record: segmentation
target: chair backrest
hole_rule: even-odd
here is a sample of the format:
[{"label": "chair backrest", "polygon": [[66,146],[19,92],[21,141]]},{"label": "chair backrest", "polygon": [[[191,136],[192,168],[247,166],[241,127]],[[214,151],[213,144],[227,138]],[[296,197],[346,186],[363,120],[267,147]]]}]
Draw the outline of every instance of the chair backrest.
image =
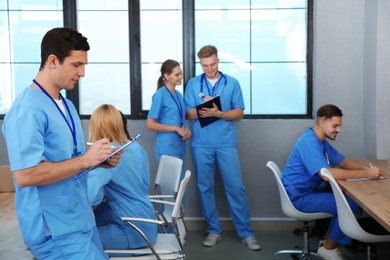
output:
[{"label": "chair backrest", "polygon": [[352,238],[362,242],[369,243],[374,243],[381,242],[390,241],[390,235],[377,235],[371,234],[367,232],[362,228],[358,222],[347,201],[344,194],[340,188],[338,184],[331,173],[325,168],[321,168],[321,175],[327,178],[332,188],[336,203],[337,207],[337,211],[339,224],[341,229],[344,234]]},{"label": "chair backrest", "polygon": [[180,183],[179,191],[178,191],[174,206],[172,212],[172,218],[178,219],[181,218],[181,208],[182,202],[185,192],[186,188],[191,176],[191,173],[188,169],[185,173],[185,176]]},{"label": "chair backrest", "polygon": [[183,162],[180,158],[175,157],[168,155],[161,155],[160,161],[157,172],[154,189],[156,194],[163,195],[176,195],[179,185],[182,168]]},{"label": "chair backrest", "polygon": [[280,197],[281,205],[282,210],[285,215],[302,221],[309,221],[323,218],[332,217],[332,215],[331,214],[319,212],[320,213],[306,213],[299,211],[295,208],[291,202],[289,197],[281,180],[281,176],[282,174],[278,166],[272,161],[268,161],[266,165],[271,169],[274,174],[275,179],[278,187]]}]

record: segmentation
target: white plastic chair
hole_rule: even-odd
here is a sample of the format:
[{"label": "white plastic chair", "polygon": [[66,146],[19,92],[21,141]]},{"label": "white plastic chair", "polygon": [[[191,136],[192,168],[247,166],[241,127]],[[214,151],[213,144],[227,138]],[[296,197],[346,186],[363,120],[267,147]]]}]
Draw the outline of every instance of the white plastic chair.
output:
[{"label": "white plastic chair", "polygon": [[335,198],[337,207],[338,217],[339,224],[341,229],[344,234],[354,239],[362,242],[367,243],[367,258],[371,260],[371,250],[370,243],[386,242],[390,241],[390,235],[377,235],[366,232],[361,226],[356,218],[349,205],[346,199],[344,194],[336,181],[331,173],[325,168],[321,168],[321,175],[327,178],[332,188]]},{"label": "white plastic chair", "polygon": [[[179,158],[173,156],[167,155],[161,155],[160,162],[158,168],[154,185],[154,190],[155,194],[149,196],[156,209],[156,213],[159,218],[169,223],[170,221],[170,216],[172,215],[173,207],[172,205],[161,203],[161,201],[169,201],[174,202],[176,198],[179,186],[182,169],[183,161]],[[177,225],[180,236],[183,244],[185,243],[185,238],[187,233],[187,229],[184,220],[184,210],[185,209],[181,208],[181,218],[177,220]]]},{"label": "white plastic chair", "polygon": [[141,234],[147,243],[148,247],[136,249],[106,249],[104,252],[114,254],[139,254],[141,255],[129,256],[113,256],[109,258],[113,260],[118,259],[122,260],[127,259],[159,259],[184,259],[185,255],[181,253],[183,246],[180,239],[180,235],[177,231],[176,226],[176,220],[181,218],[181,205],[185,190],[189,181],[191,176],[191,171],[187,170],[183,179],[180,184],[180,187],[175,202],[163,201],[164,204],[173,206],[172,214],[170,217],[170,223],[175,233],[159,233],[155,243],[151,244],[150,242],[141,230],[137,227],[136,222],[142,222],[153,223],[157,225],[163,225],[166,223],[162,220],[156,219],[135,218],[127,217],[120,218],[127,223]]},{"label": "white plastic chair", "polygon": [[297,210],[293,205],[290,200],[283,184],[281,180],[281,172],[278,166],[272,161],[268,161],[267,166],[271,169],[273,173],[278,187],[280,197],[282,212],[287,216],[303,222],[304,224],[303,229],[303,233],[304,245],[302,249],[297,247],[293,250],[280,250],[273,255],[274,260],[279,254],[299,254],[302,259],[308,259],[311,255],[320,256],[315,252],[310,250],[309,228],[309,222],[314,220],[328,218],[333,216],[332,214],[320,212],[316,213],[305,213]]}]

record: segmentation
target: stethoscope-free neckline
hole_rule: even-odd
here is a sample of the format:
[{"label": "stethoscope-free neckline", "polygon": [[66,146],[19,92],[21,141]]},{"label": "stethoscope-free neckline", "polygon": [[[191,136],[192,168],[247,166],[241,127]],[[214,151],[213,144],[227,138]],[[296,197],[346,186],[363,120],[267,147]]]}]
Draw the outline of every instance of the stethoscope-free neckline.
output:
[{"label": "stethoscope-free neckline", "polygon": [[207,85],[207,80],[205,76],[205,73],[202,74],[200,80],[200,90],[199,97],[201,98],[205,98],[205,96],[203,92],[203,83],[205,83],[208,91],[209,96],[215,97],[214,96],[214,91],[217,86],[218,88],[218,85],[222,78],[223,80],[224,78],[224,86],[221,93],[218,95],[221,96],[225,88],[227,83],[227,79],[225,75],[222,72],[218,71],[220,75],[219,79],[218,79],[213,88],[213,93],[210,93],[210,90],[208,86]]}]

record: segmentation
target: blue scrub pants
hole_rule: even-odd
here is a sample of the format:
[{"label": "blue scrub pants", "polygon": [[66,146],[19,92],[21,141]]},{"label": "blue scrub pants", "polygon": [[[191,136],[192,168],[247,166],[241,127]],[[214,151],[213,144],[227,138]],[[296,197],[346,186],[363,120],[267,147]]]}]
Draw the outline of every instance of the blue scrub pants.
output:
[{"label": "blue scrub pants", "polygon": [[243,239],[254,235],[254,231],[250,226],[250,213],[245,189],[242,182],[242,178],[240,164],[237,151],[235,147],[227,148],[205,148],[193,147],[192,149],[195,169],[196,171],[198,188],[200,192],[201,205],[202,209],[202,213],[209,225],[207,232],[209,233],[220,234],[222,231],[216,207],[214,192],[215,161],[216,161],[221,175],[229,205],[230,212],[234,225],[239,236]]},{"label": "blue scrub pants", "polygon": [[[293,200],[293,205],[299,210],[306,213],[323,212],[329,213],[334,215],[328,228],[329,232],[329,238],[334,241],[341,244],[345,245],[349,245],[352,243],[352,239],[344,234],[341,230],[339,224],[337,213],[337,208],[335,200],[333,193],[329,192],[320,192],[316,193],[311,193],[304,196],[294,201]],[[361,214],[362,211],[358,204],[345,194],[346,199],[350,206],[353,213],[357,214]]]},{"label": "blue scrub pants", "polygon": [[29,245],[32,254],[38,259],[52,260],[65,259],[93,259],[95,260],[108,259],[108,256],[103,250],[96,227],[87,232],[83,233],[78,233],[55,239],[50,237],[47,241],[39,245]]}]

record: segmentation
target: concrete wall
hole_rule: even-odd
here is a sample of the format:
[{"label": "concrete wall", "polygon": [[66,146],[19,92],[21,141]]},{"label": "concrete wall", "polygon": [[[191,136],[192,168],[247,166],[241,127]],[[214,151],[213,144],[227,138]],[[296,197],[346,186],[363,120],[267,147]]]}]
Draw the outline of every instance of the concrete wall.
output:
[{"label": "concrete wall", "polygon": [[[390,159],[389,139],[390,117],[388,110],[390,98],[389,89],[390,76],[388,72],[390,61],[390,2],[385,0],[328,0],[314,2],[314,113],[319,106],[328,103],[337,104],[344,112],[342,131],[332,144],[347,156],[356,159]],[[243,120],[237,123],[239,142],[238,148],[243,174],[243,179],[247,192],[253,221],[276,221],[287,220],[280,209],[279,197],[274,179],[266,165],[267,160],[274,160],[282,169],[296,140],[306,128],[314,125],[314,120]],[[153,153],[156,134],[145,129],[145,120],[129,120],[128,124],[132,135],[145,130],[145,134],[139,141],[146,149],[149,155],[151,166],[151,179],[153,183],[157,167]],[[190,181],[186,207],[186,215],[188,219],[197,220],[201,217],[195,174]],[[222,219],[230,218],[226,199],[220,177],[216,175],[216,196],[219,214]],[[3,136],[0,136],[0,164],[9,164]],[[191,150],[188,145],[187,168],[194,173]],[[84,131],[87,135],[88,122],[83,120]]]}]

